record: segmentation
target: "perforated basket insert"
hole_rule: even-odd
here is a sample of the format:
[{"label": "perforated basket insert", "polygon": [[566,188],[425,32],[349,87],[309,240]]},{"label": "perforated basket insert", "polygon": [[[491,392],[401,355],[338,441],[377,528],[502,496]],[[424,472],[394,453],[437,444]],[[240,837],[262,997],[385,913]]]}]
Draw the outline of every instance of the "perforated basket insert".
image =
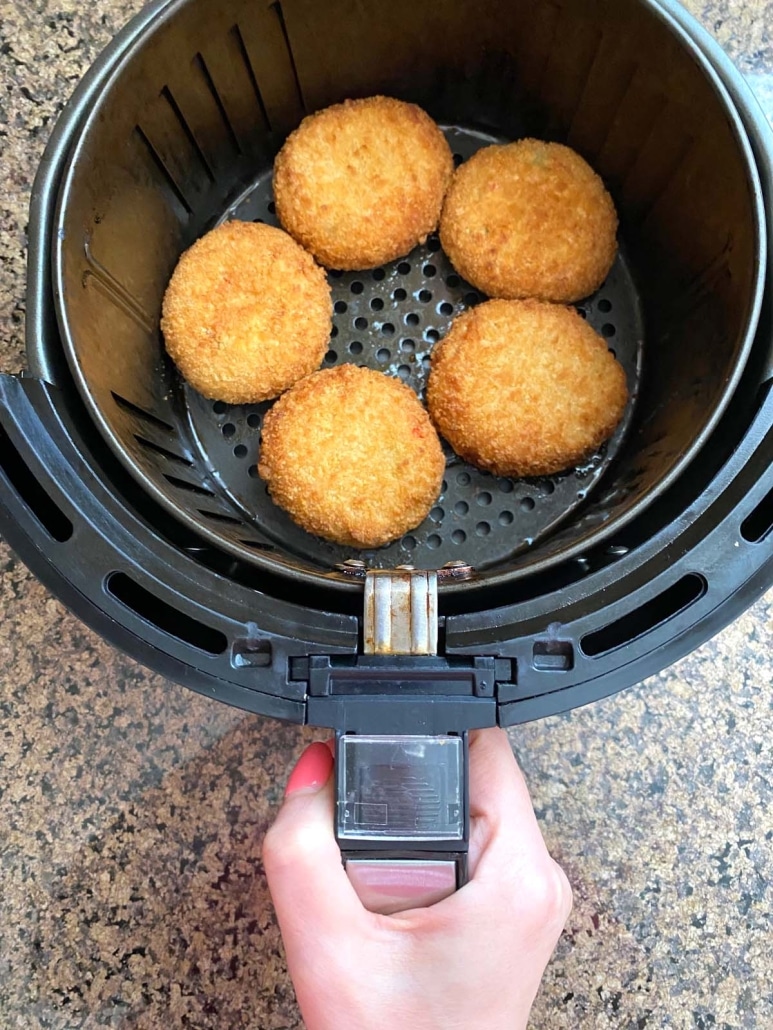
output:
[{"label": "perforated basket insert", "polygon": [[[436,565],[460,556],[479,566],[481,584],[548,566],[617,531],[681,472],[716,421],[740,373],[751,338],[761,243],[751,157],[705,66],[645,3],[621,2],[602,16],[580,1],[555,4],[503,3],[482,20],[476,4],[429,5],[428,11],[391,5],[388,32],[373,31],[384,17],[377,4],[345,2],[325,12],[309,1],[261,7],[247,2],[178,1],[124,60],[84,129],[63,186],[56,251],[60,321],[72,370],[99,428],[144,488],[210,544],[255,564],[311,580],[327,577],[347,552],[305,535],[269,502],[254,470],[262,409],[218,409],[182,386],[164,354],[158,330],[162,294],[181,250],[223,217],[271,218],[268,175],[273,155],[304,112],[349,95],[385,92],[418,101],[450,129],[455,151],[463,157],[483,141],[529,134],[566,141],[581,151],[607,179],[621,211],[624,254],[600,294],[581,307],[616,350],[636,388],[646,323],[646,368],[638,403],[615,438],[587,469],[541,482],[498,481],[459,464],[451,454],[443,497],[425,525],[390,548],[364,557],[376,564]],[[477,301],[430,239],[426,247],[390,268],[335,278],[336,330],[326,364],[349,360],[388,370],[422,391],[430,349],[462,307]]]}]

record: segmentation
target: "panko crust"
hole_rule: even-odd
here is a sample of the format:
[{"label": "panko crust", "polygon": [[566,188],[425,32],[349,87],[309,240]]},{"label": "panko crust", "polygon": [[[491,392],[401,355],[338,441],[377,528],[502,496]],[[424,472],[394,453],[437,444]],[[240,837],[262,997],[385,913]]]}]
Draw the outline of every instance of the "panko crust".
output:
[{"label": "panko crust", "polygon": [[252,403],[273,398],[319,367],[327,350],[332,324],[332,294],[324,271],[286,232],[268,225],[231,221],[205,235],[182,255],[165,294],[161,326],[167,350],[186,380],[206,397],[235,404]]},{"label": "panko crust", "polygon": [[624,413],[629,398],[625,372],[600,337],[574,309],[532,300],[518,301],[492,300],[462,314],[433,353],[427,393],[429,412],[436,427],[461,457],[499,476],[547,476],[571,468],[596,451],[613,433]]},{"label": "panko crust", "polygon": [[441,491],[445,462],[440,442],[423,406],[409,387],[381,373],[348,364],[313,374],[282,396],[265,418],[259,461],[259,475],[267,482],[272,499],[308,532],[343,545],[359,548],[382,547],[423,522]]},{"label": "panko crust", "polygon": [[362,271],[404,256],[437,228],[445,194],[453,176],[454,166],[450,148],[437,124],[418,106],[387,97],[378,96],[339,103],[310,116],[290,135],[276,158],[273,185],[277,213],[283,227],[327,268]]},{"label": "panko crust", "polygon": [[597,291],[608,274],[616,258],[618,220],[614,204],[600,177],[580,155],[563,145],[526,139],[511,144],[490,146],[479,151],[457,170],[445,201],[440,226],[441,244],[460,275],[491,297],[508,299],[533,298],[571,304]]}]

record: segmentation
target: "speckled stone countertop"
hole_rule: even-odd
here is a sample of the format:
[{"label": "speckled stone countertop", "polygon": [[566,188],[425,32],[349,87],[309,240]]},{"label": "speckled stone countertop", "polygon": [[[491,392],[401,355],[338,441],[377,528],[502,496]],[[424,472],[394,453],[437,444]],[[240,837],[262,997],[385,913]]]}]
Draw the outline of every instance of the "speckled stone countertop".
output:
[{"label": "speckled stone countertop", "polygon": [[[313,733],[258,719],[207,701],[146,671],[102,642],[52,599],[4,545],[0,544],[0,1026],[6,1028],[286,1028],[301,1026],[259,860],[260,844],[295,756]],[[520,728],[512,734],[550,848],[570,873],[576,905],[534,1011],[533,1026],[545,1030],[773,1027],[773,745],[773,594],[720,636],[663,674],[621,695],[569,715]],[[32,176],[57,114],[85,69],[140,3],[133,0],[0,0],[0,370],[16,372],[23,368],[25,229]],[[692,0],[688,5],[729,51],[773,114],[773,4],[768,0]]]}]

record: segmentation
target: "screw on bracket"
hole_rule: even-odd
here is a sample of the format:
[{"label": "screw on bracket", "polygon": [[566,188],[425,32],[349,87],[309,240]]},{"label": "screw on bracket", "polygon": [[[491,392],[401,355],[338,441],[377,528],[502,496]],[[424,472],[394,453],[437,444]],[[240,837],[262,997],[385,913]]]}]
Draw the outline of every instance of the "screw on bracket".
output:
[{"label": "screw on bracket", "polygon": [[[437,570],[438,584],[471,580],[475,574],[474,568],[462,559],[447,563],[443,568]],[[366,563],[358,559],[348,559],[342,563],[338,563],[335,567],[338,572],[343,574],[348,578],[364,581],[369,571]],[[414,571],[415,567],[411,564],[397,566],[395,571]]]},{"label": "screw on bracket", "polygon": [[356,559],[349,559],[341,563],[335,565],[336,569],[348,577],[358,579],[365,579],[367,572],[367,566],[364,561]]},{"label": "screw on bracket", "polygon": [[470,580],[474,575],[474,568],[461,559],[447,563],[444,567],[438,571],[438,578],[439,582],[460,581]]}]

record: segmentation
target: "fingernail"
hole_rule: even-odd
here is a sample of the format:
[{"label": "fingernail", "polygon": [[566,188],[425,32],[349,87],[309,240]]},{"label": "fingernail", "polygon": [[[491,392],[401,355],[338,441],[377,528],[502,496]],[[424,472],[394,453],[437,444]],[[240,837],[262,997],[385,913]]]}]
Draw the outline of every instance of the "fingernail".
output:
[{"label": "fingernail", "polygon": [[309,746],[302,755],[290,776],[285,791],[285,796],[304,790],[308,791],[319,790],[328,781],[333,765],[333,757],[329,748],[325,743],[318,742]]}]

